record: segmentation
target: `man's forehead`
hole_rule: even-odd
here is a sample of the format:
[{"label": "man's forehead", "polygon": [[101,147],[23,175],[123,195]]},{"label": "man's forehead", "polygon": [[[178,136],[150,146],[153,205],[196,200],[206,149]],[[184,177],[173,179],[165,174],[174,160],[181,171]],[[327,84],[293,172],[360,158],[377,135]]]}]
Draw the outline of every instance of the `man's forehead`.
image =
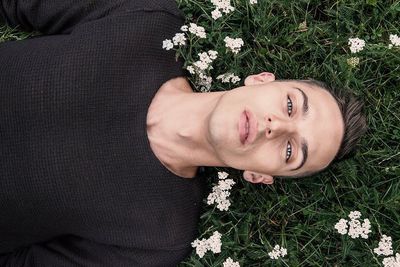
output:
[{"label": "man's forehead", "polygon": [[343,138],[344,128],[343,118],[338,105],[336,101],[330,93],[326,90],[321,89],[319,90],[314,88],[306,89],[302,88],[309,98],[310,114],[310,120],[309,125],[304,133],[307,137],[309,145],[309,158],[310,160],[307,169],[324,168],[334,159],[340,147]]},{"label": "man's forehead", "polygon": [[[313,80],[276,80],[282,86],[299,90],[303,96],[304,100],[299,103],[303,105],[303,101],[307,101],[310,111],[305,120],[305,125],[299,135],[303,137],[307,143],[308,158],[304,166],[297,171],[295,174],[310,171],[314,171],[325,168],[335,157],[340,147],[344,129],[343,119],[338,105],[335,99],[328,90],[326,90],[324,84]],[[300,152],[300,157],[304,157],[304,153]]]}]

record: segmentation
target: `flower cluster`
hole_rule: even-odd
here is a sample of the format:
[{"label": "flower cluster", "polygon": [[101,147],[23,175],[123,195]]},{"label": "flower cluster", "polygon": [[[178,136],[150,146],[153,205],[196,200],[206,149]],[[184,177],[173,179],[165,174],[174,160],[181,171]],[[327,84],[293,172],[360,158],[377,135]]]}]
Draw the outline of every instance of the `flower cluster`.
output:
[{"label": "flower cluster", "polygon": [[391,257],[386,257],[382,262],[382,263],[384,266],[385,267],[400,267],[400,253],[396,253],[396,255]]},{"label": "flower cluster", "polygon": [[361,39],[357,38],[349,38],[348,45],[350,45],[350,49],[351,53],[355,53],[359,52],[363,50],[365,45],[365,41]]},{"label": "flower cluster", "polygon": [[389,39],[391,43],[390,45],[389,43],[389,48],[392,48],[394,46],[400,46],[400,37],[398,35],[394,34],[390,34]]},{"label": "flower cluster", "polygon": [[228,36],[224,38],[225,46],[229,49],[234,53],[237,54],[240,50],[241,48],[244,44],[243,40],[240,38],[231,38]]},{"label": "flower cluster", "polygon": [[307,23],[308,22],[304,21],[300,23],[298,27],[298,29],[301,31],[303,31],[307,30]]},{"label": "flower cluster", "polygon": [[347,234],[348,230],[347,231],[348,225],[347,226],[348,220],[344,219],[340,219],[338,223],[335,224],[335,228],[338,232],[339,233],[343,235]]},{"label": "flower cluster", "polygon": [[[166,50],[170,50],[171,49],[175,46],[182,46],[186,45],[186,41],[187,39],[184,33],[176,33],[172,40],[170,39],[166,39],[163,41],[162,48]],[[181,27],[182,32],[183,31],[187,31],[187,26],[185,25]],[[204,28],[203,29],[204,31]]]},{"label": "flower cluster", "polygon": [[[388,256],[393,255],[392,242],[392,238],[389,236],[383,235],[380,240],[377,248],[374,249],[374,252],[378,255]],[[382,264],[386,267],[400,267],[400,254],[398,253],[394,256],[389,257],[385,257],[382,262]]]},{"label": "flower cluster", "polygon": [[383,235],[379,243],[378,248],[375,248],[374,251],[377,255],[382,255],[386,256],[391,255],[393,254],[392,245],[392,238],[388,236],[384,235]]},{"label": "flower cluster", "polygon": [[162,48],[166,50],[170,50],[171,49],[175,46],[182,46],[186,44],[186,40],[187,40],[184,33],[176,33],[174,37],[173,36],[172,41],[169,39],[164,40],[163,43]]},{"label": "flower cluster", "polygon": [[272,251],[268,253],[269,257],[272,259],[277,259],[281,257],[283,257],[287,255],[287,249],[284,248],[279,246],[280,245],[275,245],[275,246]]},{"label": "flower cluster", "polygon": [[237,262],[233,261],[229,256],[223,263],[223,267],[240,267],[240,266],[239,262]]},{"label": "flower cluster", "polygon": [[212,3],[216,8],[211,14],[214,20],[216,20],[221,17],[222,17],[222,12],[226,14],[230,13],[230,12],[234,11],[234,7],[230,5],[230,0],[211,0]]},{"label": "flower cluster", "polygon": [[172,40],[174,45],[185,45],[186,43],[186,38],[184,33],[176,33]]},{"label": "flower cluster", "polygon": [[212,236],[207,239],[203,238],[202,240],[197,239],[191,243],[192,247],[196,248],[196,252],[200,258],[202,258],[206,252],[210,250],[214,253],[220,253],[222,244],[221,241],[221,237],[222,235],[217,231],[215,231]]},{"label": "flower cluster", "polygon": [[[353,211],[349,213],[350,222],[345,219],[340,219],[338,223],[336,223],[335,228],[339,233],[343,235],[348,233],[352,238],[356,238],[360,236],[363,238],[368,238],[368,234],[372,231],[370,230],[371,226],[369,220],[365,218],[363,224],[358,220],[361,216],[361,213],[358,211]],[[388,236],[383,235],[379,243],[377,248],[374,248],[374,254],[386,256],[393,255],[392,242],[392,238]],[[383,258],[382,264],[386,267],[400,267],[400,255],[398,252],[395,256]]]},{"label": "flower cluster", "polygon": [[232,73],[226,73],[221,75],[220,75],[215,79],[220,80],[222,80],[223,83],[228,83],[230,82],[234,84],[240,81],[241,79],[237,76]]},{"label": "flower cluster", "polygon": [[257,4],[257,0],[250,0],[250,2],[248,3],[252,4],[250,5]]},{"label": "flower cluster", "polygon": [[335,224],[335,228],[338,232],[339,233],[343,235],[348,234],[352,239],[357,238],[361,236],[362,238],[367,239],[370,232],[371,225],[369,219],[364,219],[362,224],[359,218],[361,217],[361,213],[358,211],[351,211],[349,215],[350,221],[349,221],[345,219],[340,219],[338,223]]},{"label": "flower cluster", "polygon": [[199,58],[199,60],[193,63],[193,64],[186,67],[188,71],[192,74],[197,74],[198,83],[202,88],[202,90],[207,91],[211,88],[212,79],[213,78],[207,75],[206,76],[206,71],[211,70],[212,68],[211,63],[216,59],[218,54],[217,51],[211,50],[207,51],[209,52],[203,52],[198,54]]},{"label": "flower cluster", "polygon": [[227,177],[225,172],[221,173],[223,174],[218,174],[220,181],[219,179],[218,185],[217,185],[212,188],[212,192],[208,195],[207,200],[207,204],[210,205],[216,203],[217,203],[217,208],[221,211],[227,211],[229,208],[231,204],[229,199],[228,198],[230,195],[230,191],[229,191],[235,183],[232,179],[226,179]]},{"label": "flower cluster", "polygon": [[228,173],[224,172],[218,172],[218,178],[224,180],[222,179],[226,179],[229,175]]},{"label": "flower cluster", "polygon": [[186,31],[188,31],[193,34],[200,38],[206,38],[205,28],[201,26],[199,26],[194,23],[190,23],[189,26],[185,25],[181,27],[181,30],[185,32]]},{"label": "flower cluster", "polygon": [[169,39],[167,39],[163,41],[163,43],[162,48],[166,50],[168,50],[172,49],[174,45],[173,44],[171,40]]},{"label": "flower cluster", "polygon": [[358,57],[352,57],[348,59],[347,60],[348,65],[349,65],[354,68],[355,67],[359,65],[359,61],[360,61]]}]

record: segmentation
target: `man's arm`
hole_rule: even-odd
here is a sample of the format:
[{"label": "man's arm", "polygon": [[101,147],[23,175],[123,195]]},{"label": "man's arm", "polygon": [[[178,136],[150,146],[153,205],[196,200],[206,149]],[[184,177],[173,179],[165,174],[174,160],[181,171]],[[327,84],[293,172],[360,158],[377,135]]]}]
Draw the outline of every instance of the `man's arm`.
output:
[{"label": "man's arm", "polygon": [[38,31],[47,34],[63,34],[70,33],[75,26],[80,24],[102,18],[117,11],[125,4],[126,0],[38,0],[0,0],[0,24],[7,24],[12,27],[19,26],[21,30],[30,31]]},{"label": "man's arm", "polygon": [[75,236],[67,235],[45,243],[35,244],[29,247],[19,249],[9,254],[0,254],[0,266],[5,267],[75,267],[79,266],[86,267],[105,267],[114,266],[123,267],[144,266],[148,267],[155,266],[163,266],[161,267],[175,266],[185,259],[190,252],[190,245],[182,249],[168,249],[150,250],[131,248],[126,248],[101,244]]}]

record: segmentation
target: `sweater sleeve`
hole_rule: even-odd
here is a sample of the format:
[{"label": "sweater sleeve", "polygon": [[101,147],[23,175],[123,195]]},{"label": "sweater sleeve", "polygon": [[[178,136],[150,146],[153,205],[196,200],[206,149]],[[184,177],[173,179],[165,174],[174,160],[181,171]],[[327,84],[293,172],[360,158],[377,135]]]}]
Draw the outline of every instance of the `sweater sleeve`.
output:
[{"label": "sweater sleeve", "polygon": [[127,1],[121,0],[48,0],[0,0],[0,23],[5,23],[13,27],[19,26],[22,30],[29,31],[38,31],[47,34],[55,34],[70,33],[76,25],[101,18],[114,12]]},{"label": "sweater sleeve", "polygon": [[160,249],[154,250],[131,248],[126,248],[101,244],[72,235],[68,235],[53,240],[46,243],[36,244],[20,249],[8,254],[0,254],[0,266],[5,267],[51,267],[55,266],[62,267],[75,267],[79,266],[86,267],[102,267],[117,266],[122,267],[143,266],[150,267],[163,266],[161,267],[175,266],[185,259],[189,255],[191,250],[189,246],[183,248],[173,249]]}]

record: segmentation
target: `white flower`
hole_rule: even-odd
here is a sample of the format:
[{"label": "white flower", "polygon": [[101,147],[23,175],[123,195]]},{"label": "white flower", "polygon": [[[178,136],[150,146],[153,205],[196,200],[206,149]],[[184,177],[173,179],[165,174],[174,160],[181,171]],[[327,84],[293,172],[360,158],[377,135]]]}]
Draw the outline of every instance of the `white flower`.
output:
[{"label": "white flower", "polygon": [[210,250],[215,253],[220,253],[222,244],[220,239],[222,235],[217,231],[215,231],[212,236],[207,239],[200,239],[202,240],[197,239],[191,243],[192,247],[196,248],[196,252],[201,259],[207,251]]},{"label": "white flower", "polygon": [[228,211],[230,206],[231,205],[230,200],[226,199],[222,199],[218,202],[217,207],[220,211]]},{"label": "white flower", "polygon": [[228,173],[224,172],[218,172],[218,175],[219,179],[225,179],[230,175]]},{"label": "white flower", "polygon": [[186,69],[190,72],[188,73],[195,74],[195,70],[193,66],[187,66],[187,68]]},{"label": "white flower", "polygon": [[186,67],[191,74],[193,74],[197,73],[199,75],[196,77],[197,83],[200,87],[201,85],[201,90],[204,91],[209,91],[211,87],[212,81],[212,77],[207,75],[206,76],[206,71],[214,68],[210,65],[217,57],[217,52],[213,50],[209,50],[208,52],[203,52],[198,54],[198,55],[200,59],[192,64],[191,66]]},{"label": "white flower", "polygon": [[227,179],[225,178],[229,175],[225,172],[218,172],[219,179],[220,179],[217,185],[212,188],[212,192],[208,195],[207,199],[207,203],[208,205],[217,204],[217,208],[221,211],[227,211],[229,208],[231,204],[230,200],[227,199],[230,195],[230,191],[232,187],[235,183],[232,179]]},{"label": "white flower", "polygon": [[358,237],[361,235],[361,225],[360,221],[356,220],[351,220],[349,223],[349,228],[348,235],[353,238],[357,238]]},{"label": "white flower", "polygon": [[225,42],[225,46],[230,49],[233,53],[237,54],[240,50],[241,48],[244,44],[243,40],[240,38],[236,38],[234,39],[227,36],[224,40]]},{"label": "white flower", "polygon": [[349,222],[349,226],[348,235],[354,239],[355,238],[361,237],[365,239],[369,238],[368,237],[368,235],[371,231],[370,229],[371,227],[370,222],[368,219],[364,219],[364,223],[361,223],[357,218],[356,220],[352,220]]},{"label": "white flower", "polygon": [[169,39],[167,39],[163,41],[163,43],[162,48],[166,50],[169,50],[173,48],[173,44],[171,40]]},{"label": "white flower", "polygon": [[214,186],[212,190],[214,190],[209,195],[207,198],[207,204],[209,204],[210,205],[215,203],[225,205],[227,204],[227,198],[229,197],[230,193],[231,192],[220,190],[218,186]]},{"label": "white flower", "polygon": [[215,60],[217,58],[218,52],[213,50],[210,50],[209,49],[208,54],[211,59],[211,60]]},{"label": "white flower", "polygon": [[368,234],[371,233],[371,225],[369,219],[364,219],[362,226],[362,230],[361,237],[365,239],[369,238],[368,237]]},{"label": "white flower", "polygon": [[184,25],[179,29],[184,32],[188,31],[188,26],[186,25]]},{"label": "white flower", "polygon": [[211,12],[211,15],[214,20],[216,20],[221,17],[222,17],[222,13],[218,10],[220,9],[215,9],[215,10]]},{"label": "white flower", "polygon": [[237,76],[232,76],[231,78],[231,82],[234,84],[240,81],[241,79]]},{"label": "white flower", "polygon": [[236,77],[233,73],[227,73],[217,76],[217,80],[218,79],[222,80],[223,83],[227,83],[231,82],[235,84],[236,83],[240,81],[240,79],[237,75]]},{"label": "white flower", "polygon": [[287,255],[287,249],[285,248],[281,248],[281,257],[283,257]]},{"label": "white flower", "polygon": [[335,228],[339,233],[343,235],[347,234],[347,226],[348,228],[347,223],[349,222],[345,219],[340,219],[338,223],[336,223]]},{"label": "white flower", "polygon": [[186,43],[186,38],[184,34],[185,33],[176,33],[174,37],[173,36],[173,41],[174,45],[185,45]]},{"label": "white flower", "polygon": [[218,53],[216,51],[210,50],[207,52],[203,52],[198,54],[200,60],[197,61],[192,64],[192,66],[191,70],[193,70],[193,72],[198,72],[201,80],[204,82],[211,83],[212,79],[211,77],[205,75],[204,72],[209,69],[212,69],[212,66],[210,65],[214,59],[216,59]]},{"label": "white flower", "polygon": [[270,252],[268,254],[271,259],[278,259],[279,257],[283,257],[287,255],[287,249],[279,246],[280,245],[275,245],[274,249]]},{"label": "white flower", "polygon": [[250,4],[257,4],[257,0],[250,0]]},{"label": "white flower", "polygon": [[400,46],[400,37],[396,34],[390,34],[389,39],[393,46]]},{"label": "white flower", "polygon": [[204,62],[204,63],[208,64],[212,63],[212,60],[208,54],[209,53],[204,52],[203,53],[199,53],[198,55],[200,59],[200,61]]},{"label": "white flower", "polygon": [[353,211],[348,215],[351,220],[349,221],[345,219],[340,219],[338,223],[335,224],[335,228],[338,232],[339,233],[343,235],[347,234],[352,238],[358,238],[360,237],[366,239],[368,238],[368,234],[371,233],[371,225],[369,219],[364,219],[362,223],[359,219],[361,217],[361,213],[358,211]]},{"label": "white flower", "polygon": [[193,63],[194,66],[199,69],[204,71],[204,70],[208,69],[209,66],[207,62],[201,61],[197,61]]},{"label": "white flower", "polygon": [[240,267],[240,266],[239,262],[234,262],[229,256],[223,263],[223,267]]},{"label": "white flower", "polygon": [[391,257],[387,257],[383,259],[382,263],[384,266],[385,267],[400,267],[400,254],[398,253],[396,253],[396,255]]},{"label": "white flower", "polygon": [[232,179],[227,179],[223,180],[220,180],[218,184],[218,187],[222,190],[230,190],[235,183]]},{"label": "white flower", "polygon": [[379,243],[378,248],[375,248],[374,251],[377,255],[381,255],[388,256],[393,254],[392,245],[392,238],[388,236],[384,235],[383,235]]},{"label": "white flower", "polygon": [[212,236],[208,239],[208,243],[209,249],[210,250],[214,253],[219,253],[221,252],[221,248],[222,244],[221,241],[221,237],[222,235],[217,231],[215,231]]},{"label": "white flower", "polygon": [[234,11],[234,7],[231,6],[230,1],[231,0],[211,0],[211,1],[216,8],[217,9],[219,10],[220,9],[226,14],[230,13],[230,12]]},{"label": "white flower", "polygon": [[194,23],[190,23],[190,26],[188,30],[193,34],[194,34],[200,38],[206,38],[206,35],[204,27],[198,26]]},{"label": "white flower", "polygon": [[223,201],[225,201],[230,194],[230,192],[226,190],[223,190],[217,185],[212,188],[212,191],[207,198],[207,204],[210,205],[216,203],[220,203]]},{"label": "white flower", "polygon": [[365,45],[365,41],[361,39],[357,38],[349,38],[348,45],[350,45],[350,49],[351,53],[356,53],[363,50]]},{"label": "white flower", "polygon": [[207,204],[210,205],[215,203],[218,198],[218,194],[215,191],[213,187],[213,192],[208,195],[207,200]]},{"label": "white flower", "polygon": [[351,220],[355,220],[360,218],[361,217],[361,213],[358,211],[351,211],[349,215],[348,216]]},{"label": "white flower", "polygon": [[195,248],[196,248],[196,252],[201,259],[207,251],[208,249],[208,240],[204,239],[199,240],[197,239],[191,243],[192,247]]},{"label": "white flower", "polygon": [[210,87],[211,89],[212,77],[210,76],[208,76],[201,72],[199,74],[198,84],[201,86],[202,91],[209,91]]},{"label": "white flower", "polygon": [[227,74],[223,74],[216,77],[218,78],[215,79],[220,80],[222,80],[223,83],[229,83],[230,81],[231,76],[230,75],[229,73],[225,73]]}]

